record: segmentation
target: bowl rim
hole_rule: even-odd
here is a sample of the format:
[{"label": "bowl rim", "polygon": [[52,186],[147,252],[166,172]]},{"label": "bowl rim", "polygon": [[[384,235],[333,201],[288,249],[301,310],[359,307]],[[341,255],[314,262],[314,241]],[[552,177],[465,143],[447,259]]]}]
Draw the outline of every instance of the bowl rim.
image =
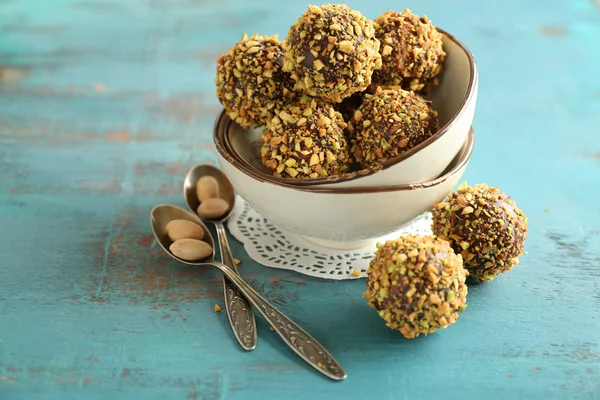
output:
[{"label": "bowl rim", "polygon": [[[261,183],[266,183],[285,188],[298,191],[320,194],[342,194],[346,195],[359,194],[371,194],[387,192],[408,191],[423,189],[428,188],[442,184],[466,166],[470,160],[474,151],[475,139],[474,129],[471,127],[464,143],[459,152],[450,164],[448,168],[437,178],[427,181],[409,184],[391,185],[368,187],[304,187],[291,185],[278,182],[273,182],[264,178],[264,174],[258,174],[255,169],[237,159],[232,155],[224,151],[219,151],[220,155],[235,168],[250,178]],[[218,137],[215,144],[223,149],[223,145]]]},{"label": "bowl rim", "polygon": [[[453,116],[433,135],[421,143],[402,154],[385,161],[382,165],[359,170],[334,176],[302,179],[280,178],[259,170],[256,171],[265,180],[278,185],[288,185],[296,187],[315,186],[348,182],[363,177],[375,174],[375,173],[392,167],[414,155],[435,142],[447,133],[451,127],[464,113],[474,94],[478,81],[478,75],[475,58],[471,51],[458,39],[441,28],[436,29],[459,47],[460,47],[467,56],[469,63],[469,73],[470,75],[466,93],[462,101],[460,106]],[[235,123],[229,117],[223,107],[218,114],[214,124],[213,133],[213,140],[219,152],[223,155],[223,150],[217,143],[217,138],[220,136],[219,127],[227,133],[231,125]],[[229,135],[224,135],[224,141],[227,147],[231,149],[233,153],[237,153],[230,144]],[[253,169],[247,162],[240,157],[241,162]]]}]

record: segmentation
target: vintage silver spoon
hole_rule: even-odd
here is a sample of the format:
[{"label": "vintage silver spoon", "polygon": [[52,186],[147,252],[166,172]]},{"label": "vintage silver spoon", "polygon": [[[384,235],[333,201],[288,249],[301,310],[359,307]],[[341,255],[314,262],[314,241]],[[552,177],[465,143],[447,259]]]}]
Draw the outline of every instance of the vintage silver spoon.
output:
[{"label": "vintage silver spoon", "polygon": [[[239,275],[227,238],[223,222],[228,219],[234,207],[236,194],[228,178],[218,169],[209,165],[197,165],[188,172],[184,184],[184,198],[190,211],[199,217],[197,210],[200,203],[196,193],[196,186],[199,179],[204,176],[210,176],[216,179],[219,184],[220,197],[227,201],[229,208],[222,216],[216,219],[204,219],[200,217],[204,222],[212,222],[215,226],[217,233],[222,263],[226,265]],[[223,283],[226,313],[235,336],[244,350],[253,350],[257,343],[257,336],[256,321],[250,305],[245,298],[224,275]]]},{"label": "vintage silver spoon", "polygon": [[[206,226],[197,216],[179,207],[171,205],[157,205],[151,212],[151,228],[158,243],[165,252],[178,261],[188,265],[204,267],[209,266],[219,269],[246,297],[290,348],[309,364],[328,377],[335,380],[344,380],[347,376],[346,372],[328,352],[328,351],[306,332],[267,301],[227,265],[214,260],[214,244],[213,239]],[[191,262],[178,258],[170,252],[169,248],[172,243],[166,232],[166,226],[171,220],[182,219],[195,223],[204,230],[204,241],[208,243],[213,250],[213,254],[204,259]]]}]

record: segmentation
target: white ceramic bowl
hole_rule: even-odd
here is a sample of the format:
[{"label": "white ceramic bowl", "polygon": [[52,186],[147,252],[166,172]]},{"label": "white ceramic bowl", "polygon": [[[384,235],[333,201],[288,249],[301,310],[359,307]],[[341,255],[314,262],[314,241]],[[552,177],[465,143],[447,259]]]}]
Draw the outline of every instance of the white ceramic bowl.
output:
[{"label": "white ceramic bowl", "polygon": [[440,129],[432,137],[405,153],[386,161],[380,169],[369,169],[345,174],[341,176],[301,180],[274,177],[271,173],[260,161],[256,162],[256,157],[260,152],[259,140],[262,129],[243,129],[229,119],[225,113],[221,113],[216,124],[219,129],[226,129],[225,145],[244,162],[252,166],[268,180],[274,183],[283,183],[296,186],[341,188],[358,187],[375,187],[385,185],[398,185],[431,180],[439,176],[447,167],[464,144],[473,121],[478,91],[478,76],[474,58],[470,51],[457,39],[440,29],[443,34],[443,42],[447,56],[441,76],[440,85],[434,88],[426,98],[432,101],[432,106],[439,112]]},{"label": "white ceramic bowl", "polygon": [[341,249],[349,249],[358,248],[372,244],[373,240],[394,231],[431,209],[449,193],[465,171],[474,147],[474,134],[471,130],[458,153],[445,172],[435,179],[418,183],[367,188],[296,187],[267,180],[254,168],[240,161],[227,151],[223,144],[223,129],[220,134],[215,137],[218,159],[222,169],[231,181],[237,192],[244,199],[260,214],[280,229],[301,235],[306,239],[324,246]]}]

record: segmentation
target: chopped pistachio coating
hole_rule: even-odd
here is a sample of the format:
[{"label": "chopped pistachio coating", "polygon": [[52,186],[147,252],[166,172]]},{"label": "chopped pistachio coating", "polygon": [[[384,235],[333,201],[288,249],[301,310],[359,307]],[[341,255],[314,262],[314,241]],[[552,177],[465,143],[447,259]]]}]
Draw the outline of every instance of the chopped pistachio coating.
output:
[{"label": "chopped pistachio coating", "polygon": [[275,176],[280,177],[302,179],[322,177],[339,174],[347,171],[349,159],[348,146],[343,131],[347,127],[340,113],[334,110],[332,106],[304,96],[299,102],[289,104],[275,110],[276,115],[267,124],[261,137],[262,146],[261,151],[261,159],[264,165],[272,171]]},{"label": "chopped pistachio coating", "polygon": [[283,47],[281,42],[277,40],[277,36],[259,36],[255,34],[248,38],[245,33],[241,40],[226,53],[220,56],[217,62],[216,89],[217,97],[225,109],[230,118],[245,128],[262,126],[273,117],[273,109],[282,103],[294,97],[292,89],[294,84],[289,74],[283,71]]},{"label": "chopped pistachio coating", "polygon": [[455,252],[460,253],[464,260],[464,265],[469,271],[471,276],[480,280],[480,282],[491,281],[494,277],[511,269],[519,263],[519,258],[523,253],[528,221],[524,214],[510,197],[500,192],[498,188],[482,184],[468,186],[465,181],[456,191],[448,195],[444,202],[438,203],[432,213],[434,234],[441,238],[449,241]]},{"label": "chopped pistachio coating", "polygon": [[291,73],[291,77],[296,81],[295,89],[328,102],[338,103],[354,93],[363,91],[370,85],[373,71],[381,67],[381,56],[379,52],[379,41],[375,38],[374,23],[359,12],[341,4],[326,4],[319,7],[310,5],[298,20],[291,26],[285,42],[284,70]]},{"label": "chopped pistachio coating", "polygon": [[397,87],[384,89],[379,86],[374,94],[365,94],[362,104],[354,114],[348,125],[348,130],[354,139],[352,152],[357,162],[361,164],[363,168],[377,166],[391,158],[399,155],[409,150],[429,138],[437,131],[438,125],[437,112],[431,108],[430,103],[414,92],[404,90]]},{"label": "chopped pistachio coating", "polygon": [[403,88],[425,93],[430,89],[431,85],[438,85],[438,76],[441,71],[446,56],[442,42],[442,35],[426,16],[420,17],[406,8],[403,12],[388,11],[375,19],[376,35],[381,44],[380,52],[382,56],[382,68],[373,73],[373,85],[399,85]]},{"label": "chopped pistachio coating", "polygon": [[455,323],[460,313],[466,309],[466,298],[468,290],[465,281],[468,273],[463,267],[461,256],[456,254],[447,242],[434,237],[409,234],[409,235],[377,244],[377,251],[367,270],[367,289],[364,293],[369,305],[378,311],[380,316],[386,321],[386,325],[392,329],[400,331],[406,338],[414,338],[422,334],[426,335]]}]

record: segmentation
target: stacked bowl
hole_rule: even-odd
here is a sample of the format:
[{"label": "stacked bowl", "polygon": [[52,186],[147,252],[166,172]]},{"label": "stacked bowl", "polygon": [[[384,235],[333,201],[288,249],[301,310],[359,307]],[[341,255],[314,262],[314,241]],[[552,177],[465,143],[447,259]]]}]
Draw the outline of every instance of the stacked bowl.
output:
[{"label": "stacked bowl", "polygon": [[442,34],[446,59],[439,83],[426,97],[438,113],[440,129],[431,137],[408,151],[386,161],[382,166],[330,177],[300,180],[275,177],[261,162],[259,138],[262,132],[258,129],[244,129],[230,119],[223,110],[217,117],[213,134],[219,162],[222,169],[232,182],[239,195],[260,214],[278,228],[301,235],[307,240],[323,246],[340,249],[352,249],[365,246],[380,237],[393,232],[421,216],[450,193],[465,171],[474,147],[474,133],[471,127],[475,111],[478,87],[478,77],[474,57],[467,47],[450,34],[438,28]]}]

